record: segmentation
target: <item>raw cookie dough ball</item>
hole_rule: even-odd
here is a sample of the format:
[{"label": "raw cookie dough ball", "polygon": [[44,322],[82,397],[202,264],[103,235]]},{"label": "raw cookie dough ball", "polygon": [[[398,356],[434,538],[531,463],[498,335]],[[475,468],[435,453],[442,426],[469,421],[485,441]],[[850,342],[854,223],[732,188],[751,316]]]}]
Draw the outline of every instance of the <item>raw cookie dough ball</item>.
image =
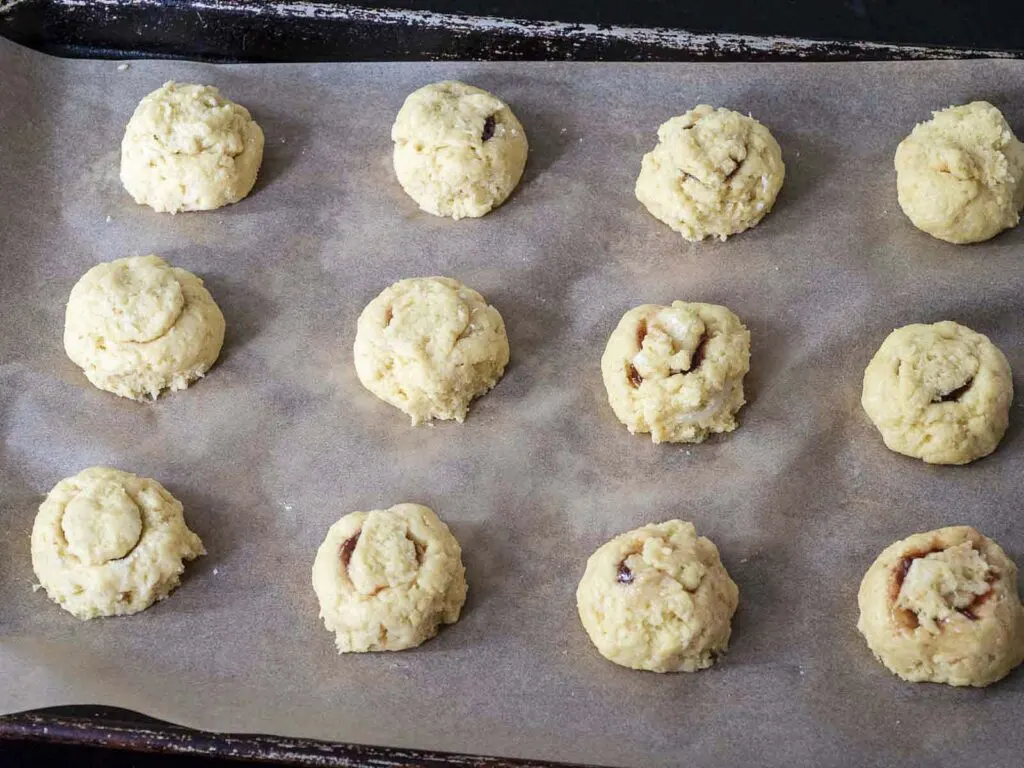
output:
[{"label": "raw cookie dough ball", "polygon": [[887,547],[864,575],[858,597],[860,612],[858,627],[875,656],[892,672],[906,681],[946,683],[957,686],[986,686],[1004,677],[1024,659],[1024,612],[1017,591],[1017,568],[996,543],[968,526],[955,526],[910,536]]},{"label": "raw cookie dough ball", "polygon": [[642,305],[626,313],[610,337],[602,359],[602,373],[610,404],[619,420],[633,433],[650,433],[654,442],[702,442],[709,434],[732,431],[737,425],[735,415],[744,403],[743,378],[749,369],[750,335],[737,316],[723,306],[676,301],[670,306]]},{"label": "raw cookie dough ball", "polygon": [[902,209],[916,227],[939,239],[958,244],[984,241],[1017,224],[1024,200],[1024,144],[1018,141],[999,110],[987,102],[980,101],[935,112],[932,120],[918,124],[909,136],[900,143],[895,154],[898,200]]},{"label": "raw cookie dough ball", "polygon": [[186,562],[206,553],[200,538],[185,525],[182,505],[157,481],[106,467],[91,467],[56,484],[40,507],[31,534],[31,550],[34,573],[50,598],[79,619],[134,614],[167,597],[178,584]]},{"label": "raw cookie dough ball", "polygon": [[98,388],[132,399],[156,398],[163,389],[180,390],[204,374],[217,359],[224,339],[225,325],[224,317],[200,279],[186,270],[172,267],[159,256],[151,255],[119,259],[94,266],[73,286],[66,309],[64,343],[67,354]]},{"label": "raw cookie dough ball", "polygon": [[407,97],[392,128],[394,169],[403,188],[423,210],[435,215],[457,219],[482,216],[506,200],[520,180],[527,160],[528,144],[523,127],[505,103],[487,91],[456,81],[444,81],[422,87]]},{"label": "raw cookie dough ball", "polygon": [[509,358],[509,346],[502,317],[479,293],[450,278],[433,277],[404,279],[387,288],[367,306],[359,317],[354,352],[356,370],[361,383],[373,394],[410,415],[414,425],[433,419],[454,419],[462,423],[472,399],[489,391],[501,377]]},{"label": "raw cookie dough ball", "polygon": [[950,320],[931,325],[913,324],[897,329],[888,336],[864,371],[862,405],[891,450],[935,464],[965,464],[993,452],[1007,429],[1013,391],[1011,371],[1003,353],[983,335]]},{"label": "raw cookie dough ball", "polygon": [[436,635],[439,625],[457,622],[466,597],[467,587],[459,544],[448,528],[431,509],[418,504],[402,503],[385,510],[350,513],[331,526],[314,562],[312,580],[320,605],[320,615],[327,629],[336,633],[338,653],[399,650],[415,647]]},{"label": "raw cookie dough ball", "polygon": [[128,123],[122,143],[120,180],[137,203],[147,205],[160,212],[211,210],[242,200],[254,186],[263,155],[264,137],[262,130],[245,108],[222,96],[216,87],[169,82],[142,99]]},{"label": "raw cookie dough ball", "polygon": [[635,189],[636,196],[652,215],[682,235],[686,240],[696,242],[710,236],[724,240],[757,224],[772,208],[785,176],[780,147],[766,127],[752,118],[730,110],[700,104],[694,109],[661,125],[658,131],[659,142],[653,150],[645,155]]},{"label": "raw cookie dough ball", "polygon": [[727,647],[731,632],[731,619],[738,605],[738,589],[721,563],[717,548],[709,539],[697,536],[693,523],[672,520],[659,524],[651,524],[615,537],[591,555],[577,590],[577,605],[582,624],[600,653],[609,660],[626,667],[657,672],[695,671],[709,667]]}]

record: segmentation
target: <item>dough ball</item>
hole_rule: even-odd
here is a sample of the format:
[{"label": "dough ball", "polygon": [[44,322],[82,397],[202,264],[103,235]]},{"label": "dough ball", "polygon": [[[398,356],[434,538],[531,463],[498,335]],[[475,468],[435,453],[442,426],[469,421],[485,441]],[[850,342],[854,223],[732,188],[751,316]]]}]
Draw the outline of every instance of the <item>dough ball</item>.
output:
[{"label": "dough ball", "polygon": [[464,420],[471,400],[489,391],[501,377],[509,358],[509,346],[502,317],[479,293],[450,278],[434,277],[402,280],[387,288],[367,306],[359,317],[354,352],[356,371],[362,385],[378,397],[408,414],[415,425],[431,419]]},{"label": "dough ball", "polygon": [[134,614],[167,597],[179,583],[185,562],[206,553],[200,538],[184,522],[182,505],[159,482],[107,467],[92,467],[56,484],[38,510],[31,536],[32,563],[36,576],[50,598],[79,619]]},{"label": "dough ball", "polygon": [[467,590],[460,546],[447,527],[430,508],[416,504],[402,503],[385,510],[349,513],[332,526],[317,553],[312,572],[312,582],[320,604],[320,615],[327,629],[335,633],[338,652],[393,651],[415,647],[435,636],[441,624],[451,624],[458,620]]},{"label": "dough ball", "polygon": [[935,464],[965,464],[993,452],[1007,429],[1013,392],[1011,371],[1004,355],[988,338],[952,321],[943,321],[932,325],[914,324],[897,329],[888,336],[864,371],[862,405],[891,450]]},{"label": "dough ball", "polygon": [[408,96],[398,114],[392,129],[394,167],[401,186],[423,210],[435,215],[457,219],[482,216],[506,200],[519,182],[526,164],[528,145],[523,127],[505,103],[487,91],[456,81],[444,81],[422,87]]},{"label": "dough ball", "polygon": [[723,241],[756,225],[771,209],[784,181],[785,170],[779,145],[766,127],[752,118],[730,110],[700,104],[694,109],[661,125],[658,131],[659,143],[644,157],[634,193],[651,214],[690,241],[700,241],[708,237],[716,237]]},{"label": "dough ball", "polygon": [[750,335],[737,316],[723,306],[675,301],[671,306],[643,305],[627,312],[611,335],[602,358],[602,373],[610,404],[619,420],[633,433],[650,433],[654,442],[702,442],[709,434],[733,431],[737,425],[735,414],[744,405],[743,378],[749,369]]},{"label": "dough ball", "polygon": [[934,119],[917,125],[909,136],[900,143],[895,154],[898,200],[904,212],[916,227],[941,240],[959,244],[984,241],[1017,224],[1024,204],[1024,144],[1018,141],[999,110],[987,102],[980,101],[932,113]]},{"label": "dough ball", "polygon": [[717,548],[709,539],[697,536],[693,523],[674,520],[650,525],[619,535],[599,548],[589,559],[577,591],[577,605],[582,624],[599,652],[609,660],[626,667],[657,672],[691,672],[710,667],[727,648],[731,632],[731,619],[738,605],[738,589],[721,563]]},{"label": "dough ball", "polygon": [[147,205],[159,212],[212,210],[242,200],[253,188],[262,159],[264,144],[264,133],[245,108],[222,96],[216,87],[169,82],[142,99],[128,123],[122,143],[121,162],[121,182],[137,203]]},{"label": "dough ball", "polygon": [[968,526],[955,526],[910,536],[887,547],[865,573],[858,595],[860,613],[858,627],[875,656],[894,674],[910,682],[936,682],[959,686],[986,686],[1002,678],[1024,660],[1024,612],[1017,592],[1017,568],[996,543]]},{"label": "dough ball", "polygon": [[159,256],[151,255],[119,259],[94,266],[73,287],[66,309],[64,343],[68,356],[98,388],[132,399],[156,398],[163,389],[180,390],[204,374],[217,359],[224,339],[225,325],[224,317],[200,279],[186,270],[172,267]]}]

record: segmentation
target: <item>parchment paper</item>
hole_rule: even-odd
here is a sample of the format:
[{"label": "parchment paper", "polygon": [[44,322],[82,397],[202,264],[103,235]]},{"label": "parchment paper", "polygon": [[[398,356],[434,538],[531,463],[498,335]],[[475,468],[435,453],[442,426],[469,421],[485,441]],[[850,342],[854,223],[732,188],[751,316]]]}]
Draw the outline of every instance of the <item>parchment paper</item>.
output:
[{"label": "parchment paper", "polygon": [[[171,62],[60,61],[2,44],[0,48],[0,259],[0,414],[3,436],[0,548],[0,711],[77,703],[112,704],[200,728],[624,765],[1018,765],[1024,741],[1019,725],[1024,671],[983,692],[901,683],[877,663],[856,631],[858,581],[876,554],[895,538],[951,523],[973,523],[1020,561],[1024,413],[1014,405],[1009,432],[995,455],[966,468],[932,467],[887,451],[859,405],[862,370],[887,333],[900,324],[952,318],[989,335],[1020,373],[1024,229],[972,248],[945,245],[913,229],[896,205],[891,157],[898,141],[933,108],[989,98],[1024,133],[1024,63],[678,64],[459,63],[220,66]],[[180,499],[211,554],[190,565],[182,587],[166,601],[135,617],[80,623],[33,589],[28,538],[39,500],[58,480],[99,463],[158,478]],[[742,593],[730,653],[707,673],[660,676],[621,669],[598,656],[578,622],[573,594],[589,553],[615,533],[673,516],[689,520],[716,542]],[[409,500],[431,505],[463,544],[470,591],[462,620],[416,651],[339,657],[317,616],[309,569],[325,530],[342,514]],[[65,298],[78,277],[98,261],[152,252],[201,275],[225,313],[229,332],[220,363],[196,386],[147,406],[96,391],[64,355],[61,338]],[[740,429],[699,446],[654,445],[619,425],[606,402],[598,359],[621,313],[640,303],[679,299],[721,302],[739,314],[753,333],[753,355]],[[360,388],[350,352],[359,310],[384,287],[403,276],[453,275],[485,294],[507,321],[513,362],[495,391],[476,402],[466,423],[411,428],[406,417]],[[661,121],[702,101],[748,111],[768,125],[782,145],[788,176],[775,210],[760,226],[725,243],[686,244],[633,199],[634,178]],[[266,157],[256,191],[240,204],[212,213],[167,216],[136,205],[118,185],[118,148],[125,123],[140,97],[170,79],[215,84],[252,111],[267,133]],[[523,184],[506,205],[483,219],[452,222],[420,213],[392,178],[389,127],[405,95],[423,83],[454,76],[507,98],[527,129],[532,151]]]}]

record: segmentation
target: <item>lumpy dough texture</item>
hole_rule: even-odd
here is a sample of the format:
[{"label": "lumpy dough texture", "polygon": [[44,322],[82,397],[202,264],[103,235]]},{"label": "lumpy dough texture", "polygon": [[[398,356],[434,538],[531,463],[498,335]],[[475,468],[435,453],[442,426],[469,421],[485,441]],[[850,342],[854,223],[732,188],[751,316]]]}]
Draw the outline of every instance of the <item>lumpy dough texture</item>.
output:
[{"label": "lumpy dough texture", "polygon": [[1013,392],[1011,371],[1003,353],[983,335],[950,320],[931,325],[913,324],[897,329],[888,336],[864,371],[862,405],[891,450],[935,464],[965,464],[993,452],[1007,429]]},{"label": "lumpy dough texture", "polygon": [[644,158],[635,189],[636,197],[654,216],[690,241],[700,241],[708,237],[723,239],[753,227],[771,210],[784,181],[785,169],[779,145],[765,126],[752,118],[730,110],[700,104],[694,109],[661,125],[658,131],[659,143]]},{"label": "lumpy dough texture", "polygon": [[182,505],[157,481],[106,467],[92,467],[56,484],[38,510],[31,536],[32,563],[38,580],[50,598],[80,619],[136,613],[167,597],[178,584],[185,562],[206,553],[200,538],[185,525]]},{"label": "lumpy dough texture", "polygon": [[225,332],[224,317],[200,279],[186,270],[172,267],[157,255],[118,259],[92,267],[72,288],[66,310],[64,336],[65,349],[71,360],[81,367],[90,381],[99,388],[132,399],[156,398],[163,389],[180,390],[204,375],[220,354]]},{"label": "lumpy dough texture", "polygon": [[121,178],[123,185],[136,202],[162,212],[211,210],[243,199],[253,188],[262,159],[264,144],[264,133],[245,108],[222,96],[216,87],[169,82],[142,99],[126,127],[121,154]]},{"label": "lumpy dough texture", "polygon": [[1017,568],[997,544],[968,526],[954,526],[911,536],[886,548],[867,571],[861,584],[858,598],[860,610],[858,627],[875,656],[893,673],[910,682],[937,682],[960,686],[984,686],[999,680],[1024,660],[1024,612],[1017,591]]},{"label": "lumpy dough texture", "polygon": [[479,293],[450,278],[433,277],[402,280],[386,289],[365,308],[358,321],[354,352],[356,370],[361,383],[371,392],[409,415],[414,425],[433,419],[454,419],[462,423],[472,399],[489,391],[499,380],[509,359],[509,348],[503,320],[497,310],[488,304]]},{"label": "lumpy dough texture", "polygon": [[627,312],[611,335],[602,359],[602,373],[610,404],[619,420],[633,433],[650,433],[654,442],[702,442],[709,434],[732,431],[737,425],[735,415],[744,403],[743,378],[749,369],[750,335],[737,316],[723,306],[677,301],[670,306],[643,305]]},{"label": "lumpy dough texture", "polygon": [[528,145],[524,128],[505,103],[487,91],[456,81],[444,81],[422,87],[408,96],[398,114],[392,129],[394,167],[400,184],[422,209],[432,214],[457,219],[482,216],[506,200],[519,182],[526,164]]},{"label": "lumpy dough texture", "polygon": [[589,559],[576,593],[580,619],[594,645],[606,659],[627,667],[658,672],[691,672],[710,667],[727,648],[731,632],[731,619],[737,607],[739,592],[720,560],[718,550],[709,539],[697,536],[693,523],[674,520],[653,524],[622,534],[600,547]]},{"label": "lumpy dough texture", "polygon": [[440,625],[457,622],[466,597],[467,587],[459,544],[448,528],[431,509],[417,504],[403,503],[384,510],[349,513],[332,526],[317,553],[312,572],[312,581],[320,606],[320,615],[327,629],[335,633],[338,652],[393,651],[415,647],[436,635]]},{"label": "lumpy dough texture", "polygon": [[984,241],[1017,224],[1024,202],[1024,146],[1015,136],[1000,111],[988,102],[980,101],[935,112],[932,120],[918,124],[909,136],[900,143],[895,154],[898,200],[904,212],[916,227],[939,239],[958,244]]}]

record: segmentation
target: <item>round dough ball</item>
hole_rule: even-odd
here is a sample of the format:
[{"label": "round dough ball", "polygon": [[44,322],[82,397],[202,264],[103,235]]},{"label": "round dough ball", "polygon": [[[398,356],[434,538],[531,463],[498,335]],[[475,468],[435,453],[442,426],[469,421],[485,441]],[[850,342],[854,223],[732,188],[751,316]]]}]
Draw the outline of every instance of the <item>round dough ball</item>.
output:
[{"label": "round dough ball", "polygon": [[497,310],[488,304],[480,294],[450,277],[407,278],[388,287],[366,307],[359,317],[354,348],[355,367],[361,383],[371,392],[409,415],[414,425],[433,419],[464,421],[471,400],[489,391],[501,377],[509,358],[509,348],[503,320]]},{"label": "round dough ball", "polygon": [[487,91],[456,81],[444,81],[422,87],[407,97],[392,128],[394,167],[400,184],[423,210],[435,215],[460,219],[464,217],[481,217],[506,200],[519,182],[526,164],[528,145],[524,128],[505,103]]},{"label": "round dough ball", "polygon": [[730,110],[701,104],[683,115],[672,118],[659,127],[659,142],[653,150],[645,155],[635,189],[636,197],[652,215],[682,235],[685,240],[696,242],[712,236],[722,240],[755,226],[772,208],[784,181],[785,169],[779,145],[765,126],[752,118]]},{"label": "round dough ball", "polygon": [[984,241],[1017,224],[1024,203],[1024,144],[1018,141],[999,110],[987,102],[980,101],[935,112],[932,120],[917,125],[909,136],[900,143],[895,154],[898,200],[902,209],[915,226],[938,239],[959,244]]},{"label": "round dough ball", "polygon": [[693,523],[672,520],[659,524],[651,524],[620,535],[603,545],[590,557],[577,590],[578,613],[591,640],[604,657],[625,667],[660,672],[691,672],[710,667],[727,648],[731,632],[731,619],[738,605],[738,589],[721,563],[717,548],[709,539],[697,536]]},{"label": "round dough ball", "polygon": [[863,408],[879,430],[887,447],[894,451],[935,464],[965,464],[993,452],[1007,429],[1013,391],[1010,367],[1003,353],[983,335],[950,320],[931,325],[913,324],[897,329],[888,336],[865,370],[862,399]]},{"label": "round dough ball", "polygon": [[264,144],[264,133],[245,108],[222,96],[216,87],[168,82],[142,99],[128,123],[122,143],[121,158],[121,182],[137,203],[147,205],[159,212],[212,210],[241,200],[252,190],[262,160]]},{"label": "round dough ball", "polygon": [[224,317],[200,279],[186,270],[172,267],[159,256],[150,255],[119,259],[94,266],[73,286],[66,309],[64,345],[69,357],[98,388],[132,399],[156,398],[163,389],[180,390],[204,374],[217,359],[224,339],[225,325]]},{"label": "round dough ball", "polygon": [[1017,568],[996,543],[968,526],[955,526],[910,536],[887,547],[865,573],[858,596],[860,611],[858,627],[878,660],[898,677],[911,682],[936,682],[959,686],[986,686],[1004,677],[1024,659],[1024,611],[1017,590]]},{"label": "round dough ball", "polygon": [[36,515],[31,537],[32,563],[36,576],[50,598],[79,619],[134,614],[167,597],[178,584],[186,562],[206,553],[200,538],[184,522],[182,505],[159,482],[107,467],[92,467],[59,482],[50,492]]},{"label": "round dough ball", "polygon": [[415,647],[435,636],[440,625],[457,622],[468,591],[459,544],[448,528],[431,509],[418,504],[402,503],[385,510],[349,513],[332,525],[317,553],[312,572],[312,583],[320,604],[320,615],[327,629],[336,633],[338,652],[393,651]]},{"label": "round dough ball", "polygon": [[610,337],[601,362],[603,378],[611,407],[621,422],[633,433],[650,433],[654,443],[667,442],[700,443],[711,433],[729,432],[737,427],[735,415],[744,403],[743,378],[749,369],[750,335],[737,316],[723,306],[676,301],[670,306],[642,305],[626,313]]}]

